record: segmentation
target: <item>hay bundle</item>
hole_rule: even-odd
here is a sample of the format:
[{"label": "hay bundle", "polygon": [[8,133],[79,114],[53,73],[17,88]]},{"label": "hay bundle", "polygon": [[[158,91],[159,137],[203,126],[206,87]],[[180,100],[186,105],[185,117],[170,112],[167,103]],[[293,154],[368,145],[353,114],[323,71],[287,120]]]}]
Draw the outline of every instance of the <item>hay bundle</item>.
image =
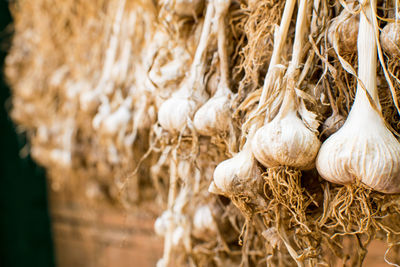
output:
[{"label": "hay bundle", "polygon": [[[300,266],[330,265],[341,259],[361,266],[370,240],[385,239],[390,249],[398,245],[400,146],[397,136],[400,129],[398,99],[400,85],[398,59],[399,45],[398,6],[390,1],[301,1],[181,0],[146,1],[133,0],[95,1],[41,1],[17,1],[13,6],[16,33],[7,61],[6,74],[13,89],[11,116],[30,139],[30,150],[34,158],[47,169],[54,188],[62,188],[63,183],[72,183],[91,199],[107,198],[127,206],[145,199],[160,203],[165,210],[155,223],[155,231],[165,239],[164,254],[159,266],[200,266],[253,265]],[[349,236],[359,253],[353,253],[341,245]]]}]

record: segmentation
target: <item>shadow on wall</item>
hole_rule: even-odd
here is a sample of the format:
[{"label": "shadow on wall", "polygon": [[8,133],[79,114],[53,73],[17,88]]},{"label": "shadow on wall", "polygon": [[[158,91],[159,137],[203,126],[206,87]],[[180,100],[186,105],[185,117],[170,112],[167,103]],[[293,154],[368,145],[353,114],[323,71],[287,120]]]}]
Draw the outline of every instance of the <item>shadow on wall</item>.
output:
[{"label": "shadow on wall", "polygon": [[1,71],[0,82],[0,194],[0,267],[54,267],[54,262],[47,197],[46,182],[44,171],[34,164],[29,156],[21,158],[19,153],[26,143],[24,136],[16,134],[16,129],[7,113],[10,108],[9,98],[10,90],[5,83],[3,73],[4,61],[11,38],[12,28],[9,26],[12,20],[8,7],[9,0],[0,0],[0,67]]}]

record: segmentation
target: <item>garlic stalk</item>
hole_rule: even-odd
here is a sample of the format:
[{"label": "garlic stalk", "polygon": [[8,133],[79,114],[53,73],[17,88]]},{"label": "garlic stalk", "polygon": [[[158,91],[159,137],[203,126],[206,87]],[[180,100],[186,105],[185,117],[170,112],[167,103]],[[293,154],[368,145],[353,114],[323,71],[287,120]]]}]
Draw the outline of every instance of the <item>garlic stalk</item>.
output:
[{"label": "garlic stalk", "polygon": [[196,131],[205,136],[212,136],[219,132],[225,132],[229,130],[231,123],[230,101],[233,95],[229,87],[229,70],[228,57],[226,49],[225,18],[230,5],[231,0],[219,0],[214,1],[215,9],[215,19],[217,20],[218,38],[218,49],[220,69],[220,80],[216,91],[213,97],[208,100],[196,113],[193,120]]},{"label": "garlic stalk", "polygon": [[278,32],[274,39],[274,45],[273,50],[268,69],[264,82],[263,89],[261,94],[257,111],[260,111],[268,98],[271,96],[271,89],[275,81],[281,70],[278,66],[281,62],[281,54],[285,43],[293,12],[296,1],[294,0],[288,0],[285,4],[284,10]]},{"label": "garlic stalk", "polygon": [[341,184],[350,184],[361,182],[378,191],[386,193],[400,193],[400,144],[386,126],[380,110],[378,95],[376,75],[377,63],[377,48],[375,30],[376,25],[372,24],[376,7],[376,0],[366,0],[362,2],[363,10],[360,15],[360,25],[358,37],[358,82],[356,95],[353,106],[343,127],[325,141],[322,145],[317,158],[316,165],[319,174],[325,179],[331,182]]},{"label": "garlic stalk", "polygon": [[198,47],[197,47],[193,62],[191,66],[189,77],[185,80],[179,90],[174,93],[170,98],[162,104],[158,112],[158,120],[162,127],[170,132],[176,132],[181,133],[185,128],[199,106],[203,104],[208,98],[205,88],[204,76],[206,69],[206,57],[209,46],[209,42],[212,36],[211,31],[212,18],[214,13],[214,8],[213,3],[211,0],[208,4],[202,31]]},{"label": "garlic stalk", "polygon": [[301,0],[298,10],[295,35],[292,58],[286,74],[286,86],[284,98],[282,104],[278,113],[272,121],[268,123],[268,117],[266,117],[265,125],[256,131],[252,144],[252,150],[257,160],[262,164],[267,167],[289,166],[304,170],[310,169],[314,167],[314,161],[320,146],[320,142],[316,134],[309,129],[299,117],[297,113],[297,108],[295,86],[298,75],[298,69],[301,62],[302,50],[307,27],[306,23],[307,7],[307,0]]}]

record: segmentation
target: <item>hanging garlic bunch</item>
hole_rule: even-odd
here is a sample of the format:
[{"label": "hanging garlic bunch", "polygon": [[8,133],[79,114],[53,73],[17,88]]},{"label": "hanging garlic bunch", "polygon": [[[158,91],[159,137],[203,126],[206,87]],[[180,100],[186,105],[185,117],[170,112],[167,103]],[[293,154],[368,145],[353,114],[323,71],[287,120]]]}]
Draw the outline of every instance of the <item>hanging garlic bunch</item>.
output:
[{"label": "hanging garlic bunch", "polygon": [[[213,181],[209,187],[209,191],[216,194],[221,194],[229,197],[236,194],[257,189],[261,182],[260,176],[261,174],[254,157],[251,145],[255,132],[259,126],[257,122],[251,126],[245,143],[242,150],[233,157],[220,163],[215,169],[213,177]],[[282,22],[277,35],[276,36],[273,54],[271,58],[269,69],[273,69],[272,66],[275,66],[280,60],[280,54],[282,50],[283,44],[285,42],[294,6],[296,1],[286,1],[284,12],[282,16]],[[267,72],[266,82],[270,82],[271,80]],[[264,95],[266,90],[262,90]],[[264,98],[262,94],[261,99]]]},{"label": "hanging garlic bunch", "polygon": [[357,42],[357,37],[359,25],[359,15],[355,15],[351,13],[344,8],[339,15],[333,19],[328,29],[327,33],[328,41],[332,47],[336,50],[337,53],[340,52],[340,54],[345,53],[352,53],[356,52]]},{"label": "hanging garlic bunch", "polygon": [[320,146],[320,141],[314,132],[310,130],[298,116],[295,89],[295,84],[297,80],[299,66],[301,62],[302,50],[304,43],[306,24],[307,5],[306,1],[300,1],[298,12],[292,58],[286,74],[286,85],[283,102],[278,113],[272,121],[268,123],[266,115],[265,125],[257,130],[252,141],[252,150],[257,160],[262,164],[267,167],[289,166],[304,170],[310,169],[314,167],[314,161]]},{"label": "hanging garlic bunch", "polygon": [[221,77],[216,91],[213,97],[208,100],[196,113],[193,120],[195,128],[200,134],[207,136],[212,136],[218,133],[228,131],[232,124],[231,121],[231,114],[230,103],[233,95],[229,87],[229,66],[228,57],[226,49],[225,17],[230,5],[230,0],[219,0],[214,1],[215,9],[215,19],[217,20],[218,42],[218,50],[220,71]]},{"label": "hanging garlic bunch", "polygon": [[360,26],[358,36],[358,75],[359,79],[354,103],[346,121],[342,128],[326,140],[322,145],[317,158],[316,166],[319,173],[323,178],[331,182],[341,184],[353,184],[359,181],[378,191],[386,193],[400,193],[400,144],[388,129],[380,111],[376,78],[377,62],[376,30],[377,24],[375,16],[376,0],[366,0],[362,2],[363,10],[360,15]]},{"label": "hanging garlic bunch", "polygon": [[211,0],[208,4],[200,39],[189,74],[186,80],[184,80],[182,86],[166,101],[162,104],[158,112],[158,120],[162,127],[166,130],[173,133],[179,133],[183,132],[188,123],[192,118],[196,110],[207,100],[208,96],[205,90],[205,85],[204,76],[206,69],[206,57],[209,50],[209,42],[212,36],[211,29],[212,19],[214,12],[214,7]]}]

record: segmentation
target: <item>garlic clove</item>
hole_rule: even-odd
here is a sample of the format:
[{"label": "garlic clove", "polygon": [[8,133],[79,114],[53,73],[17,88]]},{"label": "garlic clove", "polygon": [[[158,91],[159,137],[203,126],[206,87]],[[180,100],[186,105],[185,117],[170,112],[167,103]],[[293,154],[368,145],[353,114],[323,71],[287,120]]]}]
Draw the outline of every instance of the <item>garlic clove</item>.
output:
[{"label": "garlic clove", "polygon": [[263,165],[266,167],[289,166],[304,170],[312,169],[321,143],[315,134],[305,126],[301,119],[297,116],[296,112],[292,112],[280,119],[277,117],[269,123],[266,124],[257,131],[252,141],[252,150],[256,159]]},{"label": "garlic clove", "polygon": [[203,135],[207,136],[211,136],[219,132],[225,132],[229,130],[230,124],[230,115],[231,117],[230,108],[230,97],[227,95],[217,97],[213,97],[202,106],[196,113],[193,120],[196,131]]},{"label": "garlic clove", "polygon": [[184,130],[187,125],[188,121],[190,121],[194,114],[198,106],[198,104],[193,100],[189,99],[186,97],[177,96],[173,96],[173,97],[165,101],[161,106],[158,113],[158,118],[159,122],[164,129],[171,132],[176,132],[180,133]]},{"label": "garlic clove", "polygon": [[323,178],[331,182],[341,184],[351,184],[360,181],[375,190],[386,193],[400,193],[400,144],[393,135],[386,127],[384,122],[379,113],[372,109],[363,111],[363,116],[350,116],[340,130],[334,134],[323,143],[319,152],[316,162],[316,166],[319,173]]}]

